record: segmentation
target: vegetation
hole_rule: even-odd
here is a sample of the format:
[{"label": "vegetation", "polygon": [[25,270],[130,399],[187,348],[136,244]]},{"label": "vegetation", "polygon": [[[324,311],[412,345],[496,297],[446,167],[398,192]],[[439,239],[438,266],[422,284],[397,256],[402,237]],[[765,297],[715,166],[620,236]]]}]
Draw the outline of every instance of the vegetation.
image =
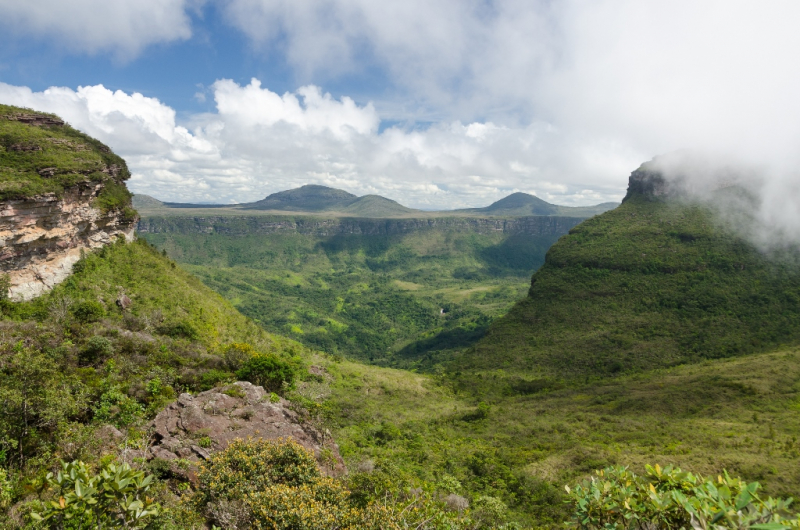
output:
[{"label": "vegetation", "polygon": [[145,528],[151,518],[159,513],[159,506],[148,496],[154,477],[143,472],[134,470],[127,464],[108,463],[98,474],[91,474],[85,463],[78,461],[63,463],[62,468],[57,474],[49,473],[45,479],[47,486],[54,490],[53,500],[42,503],[40,511],[32,511],[32,520],[46,522],[51,528],[123,528],[130,529]]},{"label": "vegetation", "polygon": [[[67,125],[48,125],[32,126],[13,118],[18,115],[33,114],[31,110],[0,104],[0,200],[24,198],[50,193],[61,196],[65,189],[82,183],[116,180],[120,183],[128,178],[130,174],[123,159],[114,154],[105,145]],[[60,122],[56,116],[35,113],[40,116],[44,116]],[[116,177],[112,177],[109,168],[115,167]],[[114,206],[124,206],[120,203]]]},{"label": "vegetation", "polygon": [[671,202],[652,202],[635,196],[616,209],[583,222],[549,250],[544,266],[534,274],[528,297],[516,305],[504,318],[494,323],[483,341],[458,361],[458,371],[478,373],[499,368],[546,377],[581,377],[631,372],[765,351],[800,340],[800,277],[794,256],[766,256],[721,226],[708,208]]},{"label": "vegetation", "polygon": [[422,488],[414,492],[406,491],[403,498],[392,498],[392,502],[387,502],[388,496],[398,495],[396,479],[379,483],[371,477],[352,476],[349,481],[359,489],[350,492],[343,482],[322,476],[312,454],[292,440],[239,440],[233,442],[227,449],[212,456],[200,474],[196,501],[213,522],[224,528],[327,530],[332,528],[389,530],[405,528],[438,529],[467,528],[470,522],[457,511],[448,510],[446,502],[436,499]]},{"label": "vegetation", "polygon": [[761,498],[758,493],[760,486],[756,481],[748,484],[737,478],[731,478],[727,473],[711,480],[669,467],[662,469],[657,464],[654,468],[648,465],[646,477],[638,476],[624,467],[606,468],[573,489],[566,488],[575,507],[572,525],[582,529],[674,528],[717,529],[729,529],[780,530],[800,527],[800,520],[789,511],[792,500]]},{"label": "vegetation", "polygon": [[[169,222],[164,233],[144,234],[145,239],[162,248],[210,287],[227,297],[238,309],[271,332],[288,335],[310,347],[379,364],[432,369],[456,349],[466,347],[481,337],[488,324],[525,294],[531,273],[543,260],[544,253],[557,237],[474,233],[452,229],[424,229],[397,236],[344,235],[325,237],[297,234],[252,234],[240,235],[192,233],[191,224]],[[158,220],[148,219],[148,223],[158,227]]]}]

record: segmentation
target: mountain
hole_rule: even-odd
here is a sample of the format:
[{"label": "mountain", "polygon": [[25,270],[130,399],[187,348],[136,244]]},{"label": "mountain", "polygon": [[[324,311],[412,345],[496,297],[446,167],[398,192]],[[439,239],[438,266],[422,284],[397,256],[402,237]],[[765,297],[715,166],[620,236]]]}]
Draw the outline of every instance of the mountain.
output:
[{"label": "mountain", "polygon": [[305,185],[295,189],[274,193],[259,201],[243,205],[247,209],[316,212],[344,209],[357,200],[357,196],[342,190],[319,185]]},{"label": "mountain", "polygon": [[554,205],[527,193],[514,193],[486,207],[455,210],[423,211],[406,207],[395,201],[378,195],[367,195],[360,197],[345,191],[320,185],[305,185],[298,188],[275,193],[259,201],[239,204],[207,204],[162,202],[148,196],[136,204],[148,215],[157,210],[159,214],[166,214],[168,210],[191,209],[211,209],[224,210],[227,215],[253,214],[257,212],[290,212],[318,214],[334,217],[390,218],[414,216],[421,217],[468,216],[515,217],[538,216],[557,216],[581,218],[587,218],[617,207],[618,203],[605,203],[584,207],[571,207]]},{"label": "mountain", "polygon": [[355,215],[354,216],[375,218],[380,217],[394,217],[409,214],[421,213],[420,211],[408,208],[393,200],[376,195],[367,195],[358,198],[343,209],[342,212]]},{"label": "mountain", "polygon": [[151,196],[142,194],[134,194],[132,198],[132,206],[138,210],[149,210],[163,208],[165,207],[165,203]]},{"label": "mountain", "polygon": [[510,217],[515,216],[564,216],[585,218],[599,214],[617,207],[618,203],[609,202],[587,207],[573,207],[554,205],[528,193],[516,192],[485,207],[468,209],[456,210],[458,212]]},{"label": "mountain", "polygon": [[800,273],[791,261],[773,260],[730,231],[724,229],[707,206],[670,198],[663,192],[663,178],[646,165],[631,174],[629,193],[620,207],[580,223],[549,249],[543,266],[533,275],[529,294],[504,317],[494,322],[484,339],[458,363],[458,370],[491,370],[501,366],[513,366],[518,372],[537,373],[551,377],[604,376],[753,353],[800,341]]}]

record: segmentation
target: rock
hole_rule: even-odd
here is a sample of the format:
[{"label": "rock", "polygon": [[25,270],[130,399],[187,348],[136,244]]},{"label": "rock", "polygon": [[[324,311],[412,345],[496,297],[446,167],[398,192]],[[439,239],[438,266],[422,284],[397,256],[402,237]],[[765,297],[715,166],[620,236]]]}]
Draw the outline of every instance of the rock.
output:
[{"label": "rock", "polygon": [[[65,190],[62,197],[51,193],[25,199],[4,200],[0,206],[0,273],[8,274],[10,282],[9,296],[14,300],[29,300],[51,289],[70,275],[73,266],[80,258],[82,249],[87,251],[111,244],[118,236],[133,241],[136,219],[124,219],[121,212],[114,210],[105,213],[91,204],[104,187],[103,183],[84,183]],[[20,149],[27,149],[33,146],[20,146]],[[49,173],[50,168],[44,168],[43,172]]]},{"label": "rock", "polygon": [[292,438],[315,455],[322,471],[329,476],[338,476],[347,472],[338,449],[329,432],[321,432],[308,423],[303,423],[297,413],[288,408],[289,402],[282,399],[276,403],[270,402],[270,395],[262,387],[246,382],[238,382],[231,385],[217,388],[195,395],[181,394],[177,400],[159,413],[149,426],[153,430],[156,443],[148,450],[148,459],[156,458],[173,460],[179,457],[196,463],[209,458],[213,452],[224,449],[235,439],[261,438],[265,439]]},{"label": "rock", "polygon": [[116,301],[116,305],[123,311],[127,310],[132,304],[132,302],[130,298],[124,294],[120,294]]},{"label": "rock", "polygon": [[103,446],[109,447],[116,446],[125,439],[125,435],[115,427],[107,424],[102,426],[95,431],[95,436],[98,441],[100,441]]}]

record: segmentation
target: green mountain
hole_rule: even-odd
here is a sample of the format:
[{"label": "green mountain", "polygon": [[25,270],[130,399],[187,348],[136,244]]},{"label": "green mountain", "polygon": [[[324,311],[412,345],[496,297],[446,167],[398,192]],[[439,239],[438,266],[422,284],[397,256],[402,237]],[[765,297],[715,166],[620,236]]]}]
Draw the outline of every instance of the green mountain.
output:
[{"label": "green mountain", "polygon": [[357,200],[357,196],[342,190],[319,185],[305,185],[295,189],[274,193],[262,200],[244,205],[248,209],[295,211],[310,212],[315,212],[331,210],[342,210]]},{"label": "green mountain", "polygon": [[563,216],[587,218],[599,214],[617,207],[618,203],[604,203],[587,207],[570,207],[551,204],[535,196],[526,193],[516,192],[485,207],[468,209],[456,210],[456,212],[508,217],[525,216]]},{"label": "green mountain", "polygon": [[150,210],[163,208],[165,207],[165,203],[151,196],[142,194],[134,194],[132,198],[132,206],[138,210]]},{"label": "green mountain", "polygon": [[484,208],[434,211],[425,211],[408,208],[391,199],[376,195],[356,196],[346,191],[319,185],[305,185],[299,188],[275,193],[258,202],[238,204],[205,204],[162,202],[147,196],[150,200],[145,199],[137,203],[144,215],[164,215],[171,210],[173,215],[184,215],[179,210],[191,209],[195,210],[214,209],[217,215],[257,214],[262,211],[270,214],[280,211],[305,214],[316,213],[332,217],[396,218],[401,217],[443,217],[448,216],[501,217],[554,216],[585,218],[616,208],[617,203],[606,203],[584,207],[573,207],[554,205],[526,193],[515,193]]},{"label": "green mountain", "polygon": [[533,276],[528,296],[492,325],[485,338],[458,363],[459,370],[491,370],[499,368],[551,377],[594,376],[645,370],[763,351],[800,341],[800,274],[793,260],[769,258],[730,230],[725,229],[709,207],[666,197],[663,178],[647,165],[632,173],[630,191],[620,207],[580,223],[548,251],[544,264]]},{"label": "green mountain", "polygon": [[352,214],[353,216],[374,218],[387,217],[395,217],[410,214],[420,213],[420,211],[408,208],[393,200],[376,195],[367,195],[358,198],[341,210],[343,213]]}]

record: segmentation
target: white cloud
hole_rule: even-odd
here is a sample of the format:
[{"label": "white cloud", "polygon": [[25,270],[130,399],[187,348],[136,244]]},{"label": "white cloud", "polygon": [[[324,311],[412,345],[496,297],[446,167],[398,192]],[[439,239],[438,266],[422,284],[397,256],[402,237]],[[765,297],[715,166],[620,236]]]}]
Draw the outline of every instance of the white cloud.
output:
[{"label": "white cloud", "polygon": [[57,41],[60,47],[77,52],[95,53],[110,51],[123,60],[137,55],[148,45],[186,39],[191,36],[191,21],[186,11],[203,3],[195,0],[35,0],[0,0],[0,28],[4,29],[7,39],[11,34],[27,39],[34,37]]},{"label": "white cloud", "polygon": [[585,154],[600,148],[566,141],[554,127],[542,123],[520,128],[498,126],[488,122],[465,124],[454,122],[435,125],[424,131],[409,131],[394,127],[379,132],[379,116],[370,103],[361,107],[345,96],[337,100],[312,85],[281,95],[262,87],[256,79],[244,87],[229,80],[220,80],[211,86],[218,112],[192,116],[185,127],[177,123],[175,111],[152,97],[109,90],[100,85],[75,89],[54,87],[41,92],[0,83],[0,101],[60,114],[74,126],[103,140],[127,160],[133,174],[130,184],[134,191],[153,195],[161,199],[185,202],[247,202],[260,199],[269,193],[314,182],[339,187],[358,194],[380,194],[417,208],[448,208],[486,205],[521,188],[557,203],[586,203],[585,191],[589,182],[596,191],[590,203],[621,198],[617,168],[631,169],[642,155],[626,151],[605,149],[606,167],[591,167],[595,160]]}]

